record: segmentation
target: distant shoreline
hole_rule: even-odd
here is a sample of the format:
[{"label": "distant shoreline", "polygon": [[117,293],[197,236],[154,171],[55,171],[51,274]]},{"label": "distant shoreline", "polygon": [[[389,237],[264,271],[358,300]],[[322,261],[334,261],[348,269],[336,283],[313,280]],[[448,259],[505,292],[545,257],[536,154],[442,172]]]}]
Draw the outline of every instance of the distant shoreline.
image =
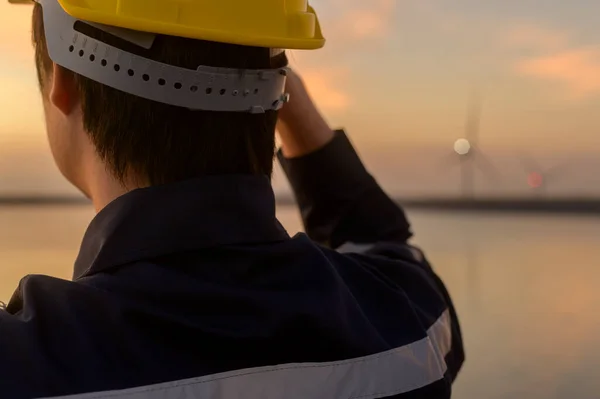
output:
[{"label": "distant shoreline", "polygon": [[417,199],[398,200],[397,202],[403,206],[409,208],[433,210],[487,212],[530,213],[560,214],[595,215],[600,216],[600,199],[561,198],[557,199],[498,198],[482,199],[439,198],[421,198]]},{"label": "distant shoreline", "polygon": [[[398,199],[398,203],[407,208],[432,210],[490,212],[509,212],[565,214],[577,214],[600,215],[600,199],[563,198],[557,199],[513,198],[487,198],[473,199],[451,198],[413,198],[411,199]],[[0,197],[0,206],[50,206],[73,205],[90,205],[90,201],[82,197],[57,197],[15,196],[13,197]],[[293,205],[297,202],[291,197],[277,197],[277,203],[281,205]]]},{"label": "distant shoreline", "polygon": [[90,204],[90,202],[87,198],[79,197],[64,197],[56,196],[58,197],[50,196],[46,197],[30,196],[9,196],[5,197],[0,197],[0,206],[23,206],[46,205],[53,205]]}]

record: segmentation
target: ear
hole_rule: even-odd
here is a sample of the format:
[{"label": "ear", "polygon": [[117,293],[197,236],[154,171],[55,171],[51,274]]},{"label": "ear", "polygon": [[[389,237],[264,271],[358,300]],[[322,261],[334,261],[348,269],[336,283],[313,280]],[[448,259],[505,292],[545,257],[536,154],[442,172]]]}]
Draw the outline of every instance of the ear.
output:
[{"label": "ear", "polygon": [[52,77],[51,81],[49,83],[51,84],[49,96],[50,102],[66,116],[70,115],[75,109],[79,102],[79,96],[74,73],[56,64],[53,64]]}]

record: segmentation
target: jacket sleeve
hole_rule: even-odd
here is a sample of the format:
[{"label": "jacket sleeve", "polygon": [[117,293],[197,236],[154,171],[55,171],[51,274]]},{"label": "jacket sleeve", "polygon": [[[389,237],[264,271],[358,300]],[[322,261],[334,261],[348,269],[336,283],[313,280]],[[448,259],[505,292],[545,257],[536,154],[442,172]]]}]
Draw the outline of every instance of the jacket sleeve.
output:
[{"label": "jacket sleeve", "polygon": [[[298,158],[288,159],[279,151],[278,158],[288,178],[299,206],[306,232],[312,240],[341,252],[345,252],[352,256],[366,257],[372,259],[388,259],[383,263],[379,262],[378,271],[404,289],[419,314],[420,303],[429,305],[439,303],[437,314],[423,314],[423,324],[430,324],[433,320],[446,314],[448,323],[446,336],[438,340],[448,342],[440,346],[447,364],[447,377],[453,382],[464,361],[462,335],[455,309],[446,287],[431,267],[422,251],[407,242],[412,236],[411,228],[404,211],[388,197],[372,176],[367,171],[343,130],[338,130],[333,140],[324,147],[312,153]],[[407,287],[407,276],[421,276]],[[431,287],[431,289],[416,290],[417,287]],[[365,264],[371,263],[366,259]]]},{"label": "jacket sleeve", "polygon": [[288,159],[279,150],[278,157],[291,185],[300,209],[306,233],[315,241],[334,250],[347,243],[358,244],[366,244],[389,241],[405,243],[412,236],[409,223],[403,211],[386,195],[372,176],[368,173],[343,130],[338,130],[333,140],[324,147],[303,157]]}]

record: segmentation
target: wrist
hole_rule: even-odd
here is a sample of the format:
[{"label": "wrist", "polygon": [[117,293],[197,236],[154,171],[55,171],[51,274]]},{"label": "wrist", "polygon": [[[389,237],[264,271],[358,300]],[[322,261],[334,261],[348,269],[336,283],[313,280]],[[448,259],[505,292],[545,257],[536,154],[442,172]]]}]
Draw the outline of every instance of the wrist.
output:
[{"label": "wrist", "polygon": [[277,129],[281,140],[281,147],[283,154],[286,158],[295,158],[303,156],[318,150],[328,144],[334,138],[335,133],[322,118],[318,112],[313,113],[308,112],[303,115],[280,120],[277,125]]},{"label": "wrist", "polygon": [[335,134],[323,117],[310,97],[302,81],[293,71],[288,77],[286,89],[290,96],[290,102],[286,104],[279,112],[279,116],[277,127],[282,144],[282,149],[283,155],[287,158],[293,158],[303,156],[315,151],[321,148],[327,144],[334,138]]}]

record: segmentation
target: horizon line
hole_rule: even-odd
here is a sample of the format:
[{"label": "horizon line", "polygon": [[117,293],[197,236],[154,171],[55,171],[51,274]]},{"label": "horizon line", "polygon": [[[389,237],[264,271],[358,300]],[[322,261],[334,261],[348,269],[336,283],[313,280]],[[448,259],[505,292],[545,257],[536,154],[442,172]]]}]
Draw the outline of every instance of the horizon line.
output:
[{"label": "horizon line", "polygon": [[[397,200],[392,198],[398,205],[406,209],[417,209],[425,211],[459,212],[529,214],[577,215],[600,216],[600,198],[545,198],[541,197],[501,198],[481,198],[447,197],[445,198],[429,198]],[[86,204],[91,205],[91,201],[85,198],[79,197],[16,197],[0,197],[0,207],[69,206]],[[286,197],[276,199],[276,205],[297,205],[295,199]]]},{"label": "horizon line", "polygon": [[[460,195],[414,195],[405,197],[389,196],[393,201],[401,203],[428,203],[451,202],[560,202],[600,202],[600,196],[569,196],[565,195],[557,196],[526,195],[496,196],[477,195],[470,197],[464,197]],[[80,196],[58,195],[0,195],[0,204],[25,204],[29,203],[34,204],[52,203],[59,204],[88,204],[92,202],[88,198]],[[277,203],[291,203],[296,204],[297,202],[293,195],[281,195],[276,193],[275,197]]]}]

